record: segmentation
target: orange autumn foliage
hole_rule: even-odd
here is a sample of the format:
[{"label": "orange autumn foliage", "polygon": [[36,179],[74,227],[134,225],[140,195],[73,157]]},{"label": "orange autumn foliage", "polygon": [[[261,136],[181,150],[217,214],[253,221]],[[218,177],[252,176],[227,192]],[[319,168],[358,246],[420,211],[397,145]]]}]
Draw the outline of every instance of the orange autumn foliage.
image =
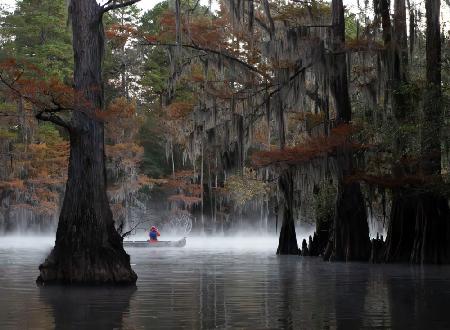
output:
[{"label": "orange autumn foliage", "polygon": [[177,102],[173,102],[168,106],[166,108],[167,116],[169,120],[175,120],[184,118],[190,114],[193,110],[194,104],[192,101],[175,101]]},{"label": "orange autumn foliage", "polygon": [[[10,100],[14,101],[21,98],[25,101],[32,105],[35,110],[36,114],[42,112],[56,114],[62,114],[73,111],[80,111],[93,118],[102,110],[97,108],[84,97],[83,93],[76,90],[56,77],[50,76],[45,76],[44,73],[34,66],[27,63],[18,61],[14,59],[7,59],[0,62],[0,80],[7,88],[3,90]],[[98,86],[91,86],[91,89],[101,88]],[[101,120],[101,116],[97,119]]]},{"label": "orange autumn foliage", "polygon": [[334,154],[337,148],[342,146],[353,147],[357,146],[350,141],[350,137],[355,128],[348,124],[343,124],[333,129],[330,135],[313,138],[311,138],[306,142],[293,147],[268,151],[263,151],[257,152],[252,155],[252,164],[257,167],[262,167],[280,164],[294,165],[306,162],[318,157]]},{"label": "orange autumn foliage", "polygon": [[185,206],[192,206],[193,204],[197,204],[201,202],[202,200],[201,198],[193,196],[188,196],[183,194],[179,194],[177,195],[173,195],[168,197],[168,200],[172,202],[180,202],[184,203]]},{"label": "orange autumn foliage", "polygon": [[55,141],[49,144],[45,143],[23,145],[19,144],[15,145],[14,156],[11,167],[10,179],[0,182],[0,189],[10,196],[11,209],[26,209],[35,214],[50,217],[56,214],[58,210],[61,194],[64,189],[64,184],[67,178],[68,150],[68,144],[64,141]]},{"label": "orange autumn foliage", "polygon": [[193,183],[194,173],[192,170],[184,170],[173,173],[175,174],[166,180],[160,185],[164,188],[167,189],[171,192],[175,192],[175,194],[167,196],[168,201],[174,203],[181,203],[182,206],[188,208],[192,206],[201,202],[203,198],[201,198],[203,190],[200,184]]},{"label": "orange autumn foliage", "polygon": [[24,182],[23,180],[17,179],[11,179],[13,180],[5,181],[0,181],[0,189],[3,190],[20,190],[18,191],[24,190],[25,187]]}]

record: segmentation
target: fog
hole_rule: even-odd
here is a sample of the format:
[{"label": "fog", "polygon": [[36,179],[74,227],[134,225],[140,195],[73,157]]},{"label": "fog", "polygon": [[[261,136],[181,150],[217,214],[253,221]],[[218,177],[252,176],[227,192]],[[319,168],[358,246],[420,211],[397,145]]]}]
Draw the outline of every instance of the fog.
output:
[{"label": "fog", "polygon": [[0,236],[0,249],[4,250],[13,249],[15,250],[18,249],[22,250],[23,249],[27,250],[32,249],[46,249],[50,250],[54,243],[55,239],[54,235],[46,234],[47,235],[25,234],[13,234]]},{"label": "fog", "polygon": [[[232,234],[219,235],[199,234],[193,234],[187,235],[187,243],[184,249],[203,250],[221,250],[250,251],[257,251],[270,250],[275,253],[278,245],[278,235],[274,230],[273,234],[260,233],[250,230],[242,230]],[[50,250],[54,244],[55,238],[55,234],[45,234],[45,235],[29,233],[25,234],[21,233],[13,233],[15,234],[4,235],[0,236],[0,249],[46,249]],[[308,236],[313,234],[313,228],[303,228],[297,228],[297,240],[300,248],[303,239],[308,240]],[[148,232],[142,230],[126,238],[126,240],[148,240]],[[182,236],[161,232],[160,240],[179,240]]]}]

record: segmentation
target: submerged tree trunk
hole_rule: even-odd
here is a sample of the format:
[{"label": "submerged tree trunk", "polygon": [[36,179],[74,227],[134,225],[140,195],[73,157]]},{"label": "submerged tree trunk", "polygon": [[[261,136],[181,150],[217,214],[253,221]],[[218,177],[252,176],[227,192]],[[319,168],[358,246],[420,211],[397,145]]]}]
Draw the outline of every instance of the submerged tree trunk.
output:
[{"label": "submerged tree trunk", "polygon": [[410,260],[414,263],[421,263],[446,264],[450,263],[450,212],[447,198],[432,192],[419,194],[419,201],[417,209],[415,228],[415,235],[413,248]]},{"label": "submerged tree trunk", "polygon": [[[450,213],[447,198],[441,195],[433,189],[426,189],[411,188],[394,190],[391,216],[386,244],[385,260],[389,262],[438,263],[450,263]],[[426,0],[427,27],[426,32],[426,69],[427,87],[424,97],[424,117],[422,122],[421,143],[422,151],[420,169],[423,175],[436,177],[439,185],[441,172],[441,47],[439,18],[440,14],[440,0]],[[407,114],[408,106],[407,100],[399,99],[399,96],[393,96],[394,110],[397,121],[401,124]],[[400,154],[407,147],[404,139],[397,143],[396,153]],[[400,82],[403,75],[400,69],[394,65],[394,77]],[[394,175],[401,178],[403,172],[401,167],[396,166]],[[404,0],[398,0],[400,9],[404,11]],[[405,52],[406,44],[398,42]],[[406,28],[398,30],[406,35]],[[400,27],[406,24],[402,23]]]},{"label": "submerged tree trunk", "polygon": [[334,220],[334,229],[333,250],[329,260],[338,261],[355,261],[353,260],[365,261],[369,260],[370,248],[369,233],[367,219],[367,215],[363,197],[360,188],[359,183],[344,184],[339,185],[336,206],[336,212]]},{"label": "submerged tree trunk", "polygon": [[[406,95],[399,92],[401,87],[407,83],[407,54],[406,31],[406,9],[404,0],[395,0],[394,9],[393,34],[389,12],[389,1],[382,0],[383,14],[383,33],[385,49],[384,60],[388,73],[388,81],[387,85],[393,114],[395,119],[392,123],[395,131],[393,147],[394,160],[393,169],[393,176],[400,181],[405,175],[407,170],[400,160],[406,154],[410,136],[402,132],[401,128],[405,123],[412,108]],[[392,204],[385,246],[385,262],[409,262],[411,255],[411,250],[414,238],[414,221],[417,204],[416,194],[412,188],[393,188],[392,195]]]},{"label": "submerged tree trunk", "polygon": [[102,7],[97,4],[95,0],[72,0],[69,8],[72,22],[74,58],[75,62],[74,75],[75,89],[79,95],[69,130],[70,138],[70,154],[67,185],[56,236],[55,246],[46,260],[40,267],[40,275],[37,281],[42,284],[55,283],[97,283],[134,284],[137,278],[130,265],[130,258],[123,249],[121,236],[116,231],[106,192],[106,182],[104,136],[104,124],[95,118],[95,112],[103,108],[103,87],[101,77],[101,69],[104,45],[102,19]]},{"label": "submerged tree trunk", "polygon": [[[421,135],[421,171],[423,175],[441,177],[441,114],[442,102],[441,79],[441,46],[440,23],[440,0],[427,0],[425,4],[427,22],[426,35],[427,39],[426,46],[426,71],[427,87],[425,92],[423,114],[423,123]],[[420,192],[417,207],[414,243],[410,260],[415,263],[450,263],[450,211],[447,198],[434,190]]]},{"label": "submerged tree trunk", "polygon": [[414,220],[416,215],[417,201],[418,203],[417,196],[409,189],[396,189],[393,193],[391,212],[389,224],[387,232],[387,237],[384,248],[385,252],[385,262],[408,262],[411,257],[411,251],[414,241]]},{"label": "submerged tree trunk", "polygon": [[298,245],[296,236],[295,223],[293,212],[294,196],[294,188],[293,175],[291,170],[287,168],[282,174],[279,179],[279,186],[282,192],[284,197],[283,204],[283,217],[282,224],[280,232],[279,241],[279,245],[277,250],[277,254],[285,255],[288,254],[299,254]]},{"label": "submerged tree trunk", "polygon": [[[323,259],[341,261],[368,260],[370,251],[369,233],[364,201],[359,183],[344,183],[342,178],[351,174],[353,169],[352,160],[352,151],[342,146],[338,152],[337,163],[338,171],[340,172],[333,225],[330,231],[330,240]],[[330,79],[330,88],[336,109],[336,124],[348,124],[351,120],[351,107],[348,89],[346,57],[343,51],[345,40],[345,32],[344,9],[342,0],[332,0],[332,45],[334,53],[331,58]]]}]

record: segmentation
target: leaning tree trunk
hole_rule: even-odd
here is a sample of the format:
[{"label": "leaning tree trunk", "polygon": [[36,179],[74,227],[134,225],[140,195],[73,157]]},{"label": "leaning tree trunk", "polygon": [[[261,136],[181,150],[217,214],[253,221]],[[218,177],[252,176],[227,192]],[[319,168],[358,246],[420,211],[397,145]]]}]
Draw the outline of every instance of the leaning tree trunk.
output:
[{"label": "leaning tree trunk", "polygon": [[277,254],[285,255],[290,254],[299,254],[297,241],[296,234],[294,217],[293,213],[294,195],[294,188],[293,175],[291,169],[286,169],[281,175],[279,179],[279,185],[284,197],[283,200],[283,219],[279,239],[279,245],[277,250]]},{"label": "leaning tree trunk", "polygon": [[75,62],[74,75],[74,84],[78,97],[69,131],[70,137],[70,157],[65,195],[57,229],[55,245],[49,256],[39,268],[40,272],[37,283],[99,283],[134,284],[137,278],[130,265],[130,258],[123,249],[121,237],[115,229],[106,191],[105,151],[104,144],[104,124],[95,118],[95,112],[103,108],[103,88],[101,76],[101,69],[104,45],[102,19],[102,7],[97,4],[95,0],[72,0],[69,8],[72,22],[74,58]]},{"label": "leaning tree trunk", "polygon": [[[339,172],[338,192],[336,200],[334,221],[330,233],[330,241],[323,258],[339,261],[368,260],[370,252],[369,232],[364,200],[359,183],[345,183],[343,177],[352,173],[353,169],[351,148],[340,146],[337,151],[337,167]],[[342,0],[332,0],[332,46],[334,54],[331,55],[330,68],[330,88],[336,109],[336,124],[348,124],[351,120],[351,107],[348,89],[346,58],[345,52],[343,51],[345,42],[345,32],[344,9]]]}]

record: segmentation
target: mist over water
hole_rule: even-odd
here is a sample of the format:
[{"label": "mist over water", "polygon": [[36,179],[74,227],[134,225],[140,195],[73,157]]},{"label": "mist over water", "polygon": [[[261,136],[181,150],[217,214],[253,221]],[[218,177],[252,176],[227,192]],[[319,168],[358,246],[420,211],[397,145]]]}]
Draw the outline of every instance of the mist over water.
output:
[{"label": "mist over water", "polygon": [[[183,249],[196,250],[234,250],[243,252],[260,251],[265,251],[269,253],[275,253],[278,246],[278,233],[274,229],[272,233],[263,232],[258,229],[245,228],[243,229],[237,229],[232,232],[223,234],[192,233],[185,235],[187,236],[161,231],[161,236],[158,238],[163,241],[174,241],[186,236],[187,240],[186,246]],[[56,232],[36,233],[30,232],[15,232],[4,235],[0,235],[0,247],[5,250],[8,249],[19,250],[26,249],[50,250],[54,245]],[[308,240],[308,237],[314,233],[314,228],[311,226],[303,226],[296,229],[299,248],[303,239]],[[134,240],[139,241],[148,239],[148,231],[142,229],[137,231],[132,235],[125,238],[125,240]]]},{"label": "mist over water", "polygon": [[[245,254],[255,252],[271,255],[275,255],[278,245],[278,233],[263,233],[248,229],[236,231],[232,234],[218,234],[214,235],[208,234],[192,233],[186,236],[187,240],[186,245],[183,249],[185,251],[225,252],[241,253]],[[41,257],[35,262],[36,267],[41,263],[54,245],[55,239],[55,233],[38,234],[29,232],[27,233],[20,232],[0,236],[0,254],[7,255],[11,253],[20,255],[27,254],[31,251],[41,253]],[[308,240],[309,235],[313,235],[313,228],[308,228],[302,227],[297,229],[297,240],[300,248],[303,239]],[[137,240],[139,241],[148,239],[148,231],[141,230],[128,237],[124,240]],[[176,235],[169,233],[161,232],[160,240],[165,241],[175,241],[180,239],[184,236]],[[132,255],[137,249],[126,249]]]},{"label": "mist over water", "polygon": [[[187,241],[185,249],[200,250],[234,250],[243,252],[260,251],[265,251],[275,253],[278,246],[278,233],[273,232],[272,234],[249,229],[236,230],[232,233],[222,234],[218,234],[194,233],[187,235]],[[297,240],[300,247],[303,238],[308,241],[308,237],[313,235],[314,231],[313,227],[299,227],[297,230]],[[126,240],[148,240],[148,232],[142,230],[131,236],[126,238]],[[161,232],[159,240],[168,241],[178,240],[184,236]]]},{"label": "mist over water", "polygon": [[37,249],[41,250],[46,249],[50,249],[53,247],[55,240],[55,233],[47,233],[44,235],[40,235],[29,233],[25,234],[21,233],[15,233],[7,235],[0,236],[0,247],[2,250],[9,249],[16,249],[20,250],[25,249]]},{"label": "mist over water", "polygon": [[[317,258],[294,256],[276,256],[278,238],[275,232],[271,235],[242,230],[233,235],[188,235],[185,248],[127,248],[133,268],[139,277],[135,288],[89,287],[37,287],[35,281],[38,274],[38,266],[45,258],[54,244],[54,235],[17,235],[0,237],[0,329],[121,329],[172,328],[209,329],[215,328],[320,329],[402,328],[413,329],[444,329],[450,326],[446,318],[447,309],[450,304],[450,267],[397,265],[375,265],[367,263],[329,263]],[[311,231],[298,229],[298,242],[309,236]],[[143,231],[130,238],[134,240],[147,239],[147,233]],[[180,239],[162,232],[160,240]]]}]

